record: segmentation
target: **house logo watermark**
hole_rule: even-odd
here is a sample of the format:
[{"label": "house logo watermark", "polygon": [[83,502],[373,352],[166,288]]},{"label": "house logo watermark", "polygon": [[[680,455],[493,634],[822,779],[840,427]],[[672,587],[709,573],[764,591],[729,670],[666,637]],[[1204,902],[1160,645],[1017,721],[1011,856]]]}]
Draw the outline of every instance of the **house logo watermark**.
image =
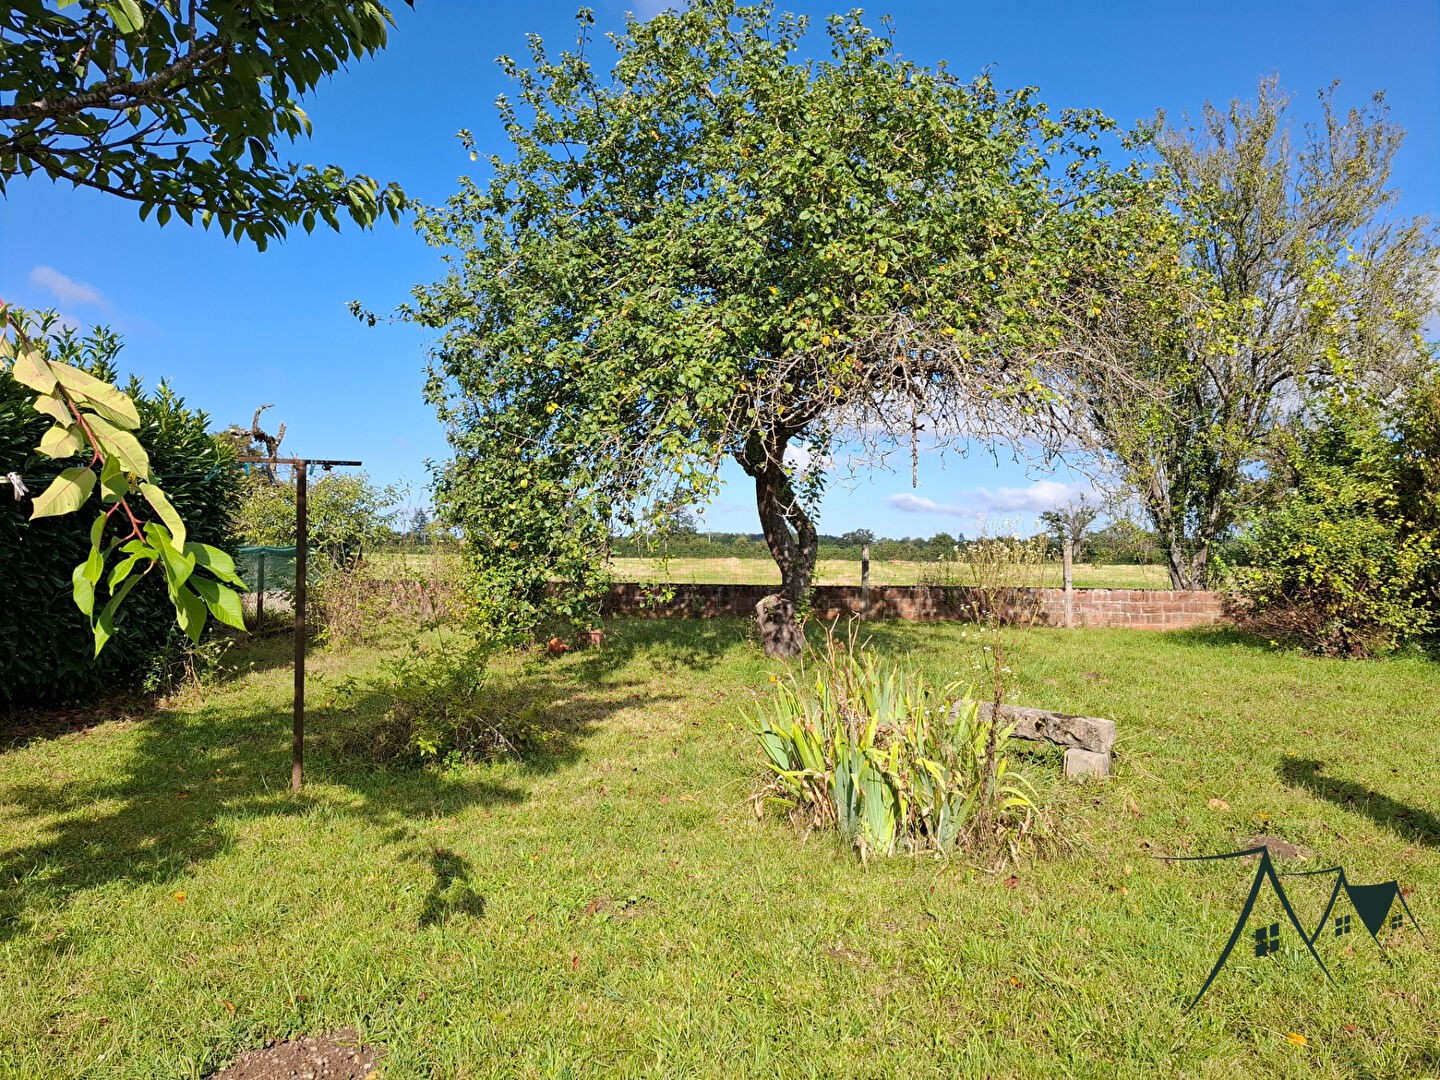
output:
[{"label": "house logo watermark", "polygon": [[[1186,1013],[1201,1000],[1241,939],[1264,885],[1268,882],[1274,891],[1290,927],[1331,983],[1335,981],[1314,946],[1324,934],[1339,938],[1354,933],[1356,917],[1385,957],[1385,948],[1379,937],[1380,930],[1399,930],[1407,917],[1411,926],[1424,938],[1397,882],[1393,880],[1376,884],[1351,885],[1343,868],[1337,866],[1319,870],[1280,874],[1276,872],[1267,847],[1257,846],[1245,850],[1216,855],[1185,857],[1156,857],[1168,862],[1226,860],[1259,856],[1254,880],[1234,928],[1219,957],[1199,992],[1186,1008]],[[1324,910],[1312,929],[1307,930],[1295,912],[1281,882],[1282,877],[1311,877],[1335,874],[1335,882]],[[1277,921],[1256,927],[1252,932],[1255,957],[1266,957],[1278,952],[1287,935],[1281,923]],[[1341,900],[1348,902],[1351,911],[1336,911]]]}]

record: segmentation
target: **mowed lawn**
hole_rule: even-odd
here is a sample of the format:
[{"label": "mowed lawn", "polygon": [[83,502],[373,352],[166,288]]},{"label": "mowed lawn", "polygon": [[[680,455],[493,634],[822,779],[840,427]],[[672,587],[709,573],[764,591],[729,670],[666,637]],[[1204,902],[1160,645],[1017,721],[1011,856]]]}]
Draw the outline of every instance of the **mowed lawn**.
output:
[{"label": "mowed lawn", "polygon": [[[680,584],[780,584],[780,573],[772,559],[727,557],[723,558],[676,558],[665,560],[642,558],[616,558],[611,561],[611,573],[616,581],[662,582]],[[1168,572],[1160,565],[1096,565],[1076,562],[1073,571],[1075,588],[1169,589]],[[953,583],[943,576],[944,568],[935,562],[871,560],[870,583],[877,586]],[[815,585],[860,585],[862,564],[857,560],[820,560],[816,566]],[[1026,569],[1017,580],[1025,584],[1058,587],[1062,582],[1059,562]],[[965,583],[964,570],[952,575],[954,584]]]},{"label": "mowed lawn", "polygon": [[[1022,702],[1116,719],[1120,733],[1113,779],[1083,786],[1060,781],[1058,750],[1019,754],[1061,841],[997,873],[964,859],[897,858],[864,865],[833,839],[755,817],[747,801],[761,767],[740,711],[782,666],[763,659],[738,621],[616,623],[600,651],[503,660],[493,675],[497,704],[552,732],[554,752],[519,762],[427,772],[373,768],[343,756],[340,739],[385,706],[342,685],[377,660],[375,651],[317,651],[312,662],[309,786],[289,795],[289,677],[283,639],[238,656],[234,676],[151,714],[70,731],[33,732],[0,754],[0,1068],[5,1077],[197,1077],[269,1039],[352,1026],[384,1049],[383,1077],[1415,1077],[1440,1071],[1440,670],[1421,659],[1346,664],[1272,650],[1223,632],[1034,631],[1011,656]],[[1386,931],[1392,964],[1362,935],[1317,943],[1336,983],[1329,984],[1286,926],[1279,955],[1257,960],[1249,928],[1207,998],[1184,1014],[1234,924],[1254,869],[1232,861],[1174,865],[1151,856],[1231,852],[1262,831],[1314,851],[1305,870],[1342,863],[1354,883],[1399,879],[1429,939]],[[976,634],[964,626],[876,625],[875,647],[945,677],[975,674]],[[1324,909],[1316,879],[1289,879],[1307,923]],[[1267,898],[1256,917],[1281,918]]]}]

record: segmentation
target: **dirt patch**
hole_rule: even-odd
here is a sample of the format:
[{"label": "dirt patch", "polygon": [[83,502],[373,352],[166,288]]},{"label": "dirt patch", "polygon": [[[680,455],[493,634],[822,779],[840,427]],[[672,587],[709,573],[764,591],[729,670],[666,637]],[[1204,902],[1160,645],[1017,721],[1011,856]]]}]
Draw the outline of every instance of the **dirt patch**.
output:
[{"label": "dirt patch", "polygon": [[584,910],[584,916],[595,916],[616,920],[629,920],[644,914],[650,903],[650,898],[646,896],[630,896],[622,898],[612,898],[604,896],[598,896],[589,901]]},{"label": "dirt patch", "polygon": [[212,1075],[211,1080],[369,1080],[380,1077],[377,1068],[380,1053],[376,1048],[361,1046],[358,1035],[353,1029],[343,1029],[332,1033],[273,1043],[262,1049],[247,1051],[223,1070]]},{"label": "dirt patch", "polygon": [[[1272,858],[1281,859],[1307,859],[1313,856],[1314,852],[1274,836],[1262,834],[1251,837],[1243,843],[1245,848],[1251,848],[1263,846],[1267,848]],[[1258,856],[1250,856],[1245,861],[1252,861]]]}]

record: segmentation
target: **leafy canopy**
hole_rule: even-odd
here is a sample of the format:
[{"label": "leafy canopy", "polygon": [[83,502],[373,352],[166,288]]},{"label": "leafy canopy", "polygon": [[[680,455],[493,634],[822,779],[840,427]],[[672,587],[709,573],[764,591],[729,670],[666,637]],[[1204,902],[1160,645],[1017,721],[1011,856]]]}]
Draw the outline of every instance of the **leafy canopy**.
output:
[{"label": "leafy canopy", "polygon": [[1336,107],[1332,88],[1320,95],[1320,121],[1296,138],[1286,96],[1273,78],[1261,83],[1254,101],[1207,107],[1194,126],[1158,119],[1143,131],[1161,161],[1154,182],[1165,206],[1145,208],[1147,245],[1117,254],[1144,259],[1145,273],[1115,277],[1087,332],[1088,347],[1128,379],[1095,378],[1096,367],[1075,381],[1071,397],[1088,414],[1096,445],[1137,493],[1162,541],[1175,588],[1204,588],[1211,545],[1243,520],[1265,488],[1252,482],[1286,429],[1338,386],[1353,381],[1384,398],[1405,383],[1429,353],[1420,330],[1437,297],[1437,239],[1430,221],[1399,217],[1389,173],[1404,132],[1388,119],[1382,97],[1348,112]]},{"label": "leafy canopy", "polygon": [[[353,557],[394,535],[391,527],[406,491],[394,485],[376,485],[363,473],[324,473],[307,484],[307,521],[311,544],[333,554],[347,553]],[[297,502],[294,480],[276,482],[261,469],[252,467],[242,486],[242,499],[235,520],[235,532],[244,544],[292,546],[296,543]]]},{"label": "leafy canopy", "polygon": [[416,293],[401,315],[440,330],[428,393],[447,425],[456,456],[439,487],[446,513],[469,534],[479,570],[513,614],[549,595],[551,575],[594,585],[607,537],[645,513],[703,500],[728,457],[753,477],[767,540],[789,587],[804,587],[815,553],[809,514],[824,474],[795,465],[796,448],[818,465],[842,438],[895,446],[922,431],[1017,436],[1056,416],[1036,360],[1055,335],[1050,313],[1071,291],[1065,214],[1088,215],[1115,179],[1096,160],[1095,135],[1109,124],[1093,112],[1051,117],[1029,91],[1002,94],[985,77],[969,83],[904,60],[856,14],[828,19],[829,58],[797,60],[806,20],[724,0],[704,0],[612,35],[619,57],[607,79],[592,66],[585,11],[578,48],[553,58],[532,38],[530,68],[502,56],[519,96],[499,101],[512,154],[491,156],[488,182],[466,179],[444,206],[421,208],[417,226],[433,245],[446,249],[447,275]]},{"label": "leafy canopy", "polygon": [[217,224],[226,235],[249,239],[261,249],[298,223],[309,232],[319,220],[337,229],[342,214],[364,227],[386,212],[397,221],[405,196],[393,183],[384,189],[371,177],[277,160],[277,142],[310,133],[310,122],[296,100],[350,60],[383,49],[392,20],[389,10],[374,0],[17,0],[0,11],[0,194],[11,178],[38,173],[138,202],[142,218],[154,212],[162,225],[175,213],[187,223]]}]

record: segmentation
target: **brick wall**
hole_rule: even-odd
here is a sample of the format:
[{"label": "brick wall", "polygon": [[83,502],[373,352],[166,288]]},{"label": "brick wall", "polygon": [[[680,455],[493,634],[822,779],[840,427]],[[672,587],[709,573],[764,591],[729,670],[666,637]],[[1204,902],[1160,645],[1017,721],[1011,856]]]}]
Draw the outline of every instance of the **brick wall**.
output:
[{"label": "brick wall", "polygon": [[[1029,618],[1032,611],[1038,624],[1064,626],[1064,591],[1060,589],[1014,589],[992,594],[961,588],[887,586],[870,588],[869,617],[922,621],[967,618],[988,607],[998,608],[1004,618]],[[1216,623],[1223,618],[1222,595],[1218,592],[1116,589],[1077,589],[1072,592],[1074,626],[1169,630]],[[776,590],[766,585],[674,585],[671,599],[659,602],[656,588],[634,583],[614,583],[603,602],[604,613],[647,617],[753,617],[756,603]],[[812,594],[815,614],[825,620],[861,613],[859,586],[817,586]]]}]

